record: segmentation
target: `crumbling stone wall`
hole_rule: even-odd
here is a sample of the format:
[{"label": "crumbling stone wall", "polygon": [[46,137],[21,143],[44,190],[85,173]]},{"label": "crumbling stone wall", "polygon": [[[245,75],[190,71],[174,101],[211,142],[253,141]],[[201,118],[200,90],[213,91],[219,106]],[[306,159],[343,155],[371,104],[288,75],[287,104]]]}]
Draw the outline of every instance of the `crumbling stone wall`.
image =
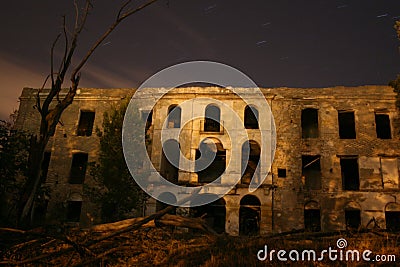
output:
[{"label": "crumbling stone wall", "polygon": [[[399,132],[392,123],[397,114],[395,103],[395,95],[391,87],[383,86],[363,86],[359,87],[305,88],[285,88],[261,89],[273,112],[277,133],[276,152],[272,167],[263,185],[254,192],[250,193],[246,184],[239,184],[224,197],[226,213],[225,222],[225,229],[227,233],[234,235],[241,233],[241,201],[248,195],[256,196],[261,206],[250,207],[259,213],[259,233],[263,234],[305,228],[305,209],[319,210],[320,214],[319,222],[321,231],[328,231],[344,229],[350,226],[345,217],[355,214],[344,210],[359,210],[361,226],[366,226],[373,217],[381,228],[386,228],[385,211],[389,203],[396,203],[399,195]],[[91,217],[97,218],[96,210],[82,194],[82,184],[69,184],[68,179],[71,166],[71,157],[74,152],[87,152],[90,160],[95,162],[99,147],[99,138],[94,134],[87,136],[76,136],[80,110],[91,110],[96,112],[94,127],[101,127],[104,112],[124,98],[132,95],[133,89],[81,89],[75,101],[64,113],[54,137],[50,140],[48,150],[52,152],[47,183],[52,189],[47,215],[47,221],[59,219],[68,200],[83,200],[80,222],[82,226],[91,223]],[[243,121],[245,102],[226,88],[208,88],[190,87],[173,91],[161,99],[153,109],[151,159],[156,169],[160,172],[162,155],[160,137],[164,122],[168,114],[168,107],[195,98],[212,98],[220,100],[237,112]],[[226,151],[226,158],[232,160],[232,164],[240,165],[241,154],[232,154],[232,146],[241,145],[241,142],[232,142],[226,134],[213,134],[202,132],[201,119],[192,121],[182,127],[180,142],[182,152],[188,159],[194,159],[197,147],[203,138],[210,137],[218,139]],[[39,122],[38,113],[33,108],[36,90],[25,88],[22,93],[17,126],[33,132],[37,131]],[[303,169],[302,156],[319,156],[321,189],[310,189],[306,184]],[[358,165],[359,181],[359,190],[343,190],[341,159],[353,157]],[[312,108],[318,110],[318,138],[302,138],[301,113],[306,108]],[[339,134],[338,111],[354,111],[356,139],[340,139]],[[388,114],[391,124],[391,139],[377,139],[375,116],[376,112]],[[197,173],[179,171],[179,184],[198,184]],[[250,137],[257,142],[261,143],[259,131],[251,129],[247,131]],[[156,209],[156,200],[148,200],[146,213],[153,213]],[[152,97],[162,94],[166,90],[154,88]],[[229,123],[230,118],[223,117],[223,109],[220,117],[223,123]],[[239,173],[234,172],[227,176],[237,180]],[[87,172],[85,183],[93,182]],[[209,104],[205,99],[202,108]],[[265,164],[261,156],[261,164]],[[183,112],[182,116],[190,115]]]}]

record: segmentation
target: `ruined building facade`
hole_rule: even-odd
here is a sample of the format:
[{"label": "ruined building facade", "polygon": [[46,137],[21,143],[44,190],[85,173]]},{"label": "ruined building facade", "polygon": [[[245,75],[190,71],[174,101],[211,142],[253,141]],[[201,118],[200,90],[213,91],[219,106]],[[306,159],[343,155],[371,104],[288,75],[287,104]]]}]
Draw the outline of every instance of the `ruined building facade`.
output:
[{"label": "ruined building facade", "polygon": [[[208,205],[189,209],[182,208],[176,211],[194,216],[205,215],[206,220],[219,232],[224,231],[232,235],[263,234],[274,233],[304,228],[309,231],[328,231],[377,226],[391,230],[400,230],[400,203],[396,201],[400,195],[399,184],[400,161],[399,128],[396,124],[397,113],[393,88],[385,86],[362,86],[358,87],[339,87],[310,89],[286,88],[261,89],[272,111],[276,129],[276,150],[271,169],[265,170],[268,152],[261,149],[260,124],[269,119],[258,115],[258,106],[249,106],[237,95],[227,88],[207,87],[190,87],[177,89],[162,97],[152,109],[141,109],[143,119],[148,120],[148,133],[152,141],[148,151],[155,169],[165,178],[180,185],[193,186],[209,183],[225,171],[229,163],[234,167],[226,176],[239,181],[224,197]],[[86,167],[87,162],[95,161],[99,151],[99,139],[94,132],[95,127],[101,128],[104,112],[134,94],[131,89],[80,89],[73,103],[64,113],[54,135],[49,142],[43,162],[44,172],[43,182],[52,190],[47,207],[38,210],[48,222],[60,220],[88,225],[97,219],[93,212],[96,208],[83,193],[83,186],[94,182]],[[169,164],[164,154],[160,137],[161,131],[181,131],[179,146],[183,155],[189,159],[194,160],[199,157],[199,149],[205,139],[214,143],[216,150],[216,157],[209,168],[199,172],[184,171]],[[38,130],[39,120],[38,112],[33,108],[37,89],[24,88],[20,100],[20,106],[17,127],[34,132]],[[231,140],[226,130],[231,120],[227,107],[235,111],[242,121],[249,140]],[[254,192],[249,192],[250,177],[267,173],[264,183]],[[164,205],[153,199],[148,199],[144,214],[153,213]],[[178,107],[181,103],[194,98],[203,99],[190,111]],[[196,113],[199,117],[181,126],[181,118]],[[245,145],[250,148],[245,163],[242,159],[245,154],[240,152]],[[154,98],[164,93],[163,89],[153,89]],[[223,106],[211,101],[207,102],[206,98],[219,100]],[[261,173],[255,173],[256,165],[261,166]],[[207,113],[215,120],[205,119]],[[200,194],[213,194],[211,190]],[[178,142],[171,139],[164,142]]]}]

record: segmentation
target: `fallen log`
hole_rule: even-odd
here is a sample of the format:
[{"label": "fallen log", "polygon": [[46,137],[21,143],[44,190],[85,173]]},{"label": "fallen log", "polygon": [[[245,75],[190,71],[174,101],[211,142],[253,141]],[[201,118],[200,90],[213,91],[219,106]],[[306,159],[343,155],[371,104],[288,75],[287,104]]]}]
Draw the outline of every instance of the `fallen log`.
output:
[{"label": "fallen log", "polygon": [[182,227],[192,229],[197,229],[202,231],[206,233],[215,235],[217,234],[206,222],[203,218],[191,218],[179,216],[177,215],[166,214],[161,217],[160,218],[155,220],[155,223],[164,226],[171,226]]},{"label": "fallen log", "polygon": [[[157,220],[173,210],[176,207],[170,206],[149,216],[143,218],[127,219],[132,221],[118,222],[113,226],[117,229],[112,229],[113,225],[104,226],[104,230],[108,227],[111,230],[99,237],[89,239],[85,242],[79,243],[72,241],[69,237],[59,238],[70,247],[62,248],[56,251],[39,255],[35,257],[22,260],[17,262],[13,261],[2,261],[10,265],[21,265],[36,262],[48,258],[71,252],[75,250],[82,256],[85,256],[82,260],[86,262],[86,255],[96,259],[96,255],[90,255],[92,254],[90,249],[98,243],[112,238],[122,234],[136,230],[149,223],[149,225],[155,224],[154,220]],[[4,229],[5,232],[16,233],[23,235],[28,234],[32,234],[32,232],[15,229],[8,229]],[[191,195],[178,202],[177,205],[183,204],[187,202],[197,195],[200,190],[199,188]],[[207,226],[203,226],[200,222],[196,222],[194,225],[200,229],[205,229],[209,233],[213,233],[212,229],[208,229]],[[35,231],[34,235],[44,237],[43,233],[37,234]],[[190,225],[189,223],[185,221],[185,225]],[[98,226],[98,230],[102,228],[102,226]]]},{"label": "fallen log", "polygon": [[[203,218],[192,218],[168,214],[166,214],[159,218],[142,225],[142,227],[148,228],[152,228],[160,226],[172,226],[200,230],[206,233],[213,234],[217,234],[206,222]],[[139,218],[132,218],[124,220],[106,224],[94,225],[90,230],[97,233],[114,231],[126,228],[127,227],[144,219],[143,216]]]},{"label": "fallen log", "polygon": [[[115,222],[102,224],[95,225],[90,228],[90,231],[95,232],[107,232],[122,229],[128,226],[138,222],[144,219],[144,217],[140,217],[136,218],[131,218]],[[141,226],[145,227],[154,227],[154,223],[152,222],[147,223]]]}]

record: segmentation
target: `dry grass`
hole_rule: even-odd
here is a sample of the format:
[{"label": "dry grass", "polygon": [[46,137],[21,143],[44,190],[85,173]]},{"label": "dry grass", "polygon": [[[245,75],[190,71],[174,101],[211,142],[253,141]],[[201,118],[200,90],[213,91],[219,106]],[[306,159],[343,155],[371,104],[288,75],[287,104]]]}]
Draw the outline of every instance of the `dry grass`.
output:
[{"label": "dry grass", "polygon": [[[121,235],[93,246],[90,251],[94,254],[83,259],[76,251],[72,251],[40,260],[23,266],[74,266],[79,263],[83,266],[203,266],[209,267],[214,266],[283,266],[287,265],[302,266],[370,266],[370,264],[362,261],[357,263],[340,261],[333,262],[327,259],[321,262],[281,262],[276,259],[272,262],[268,261],[261,262],[257,258],[257,252],[267,244],[269,250],[273,249],[277,250],[282,249],[289,251],[293,249],[300,251],[304,249],[314,249],[317,253],[329,247],[336,248],[336,240],[341,237],[348,241],[348,249],[357,249],[361,251],[368,249],[377,254],[394,254],[400,262],[400,235],[383,233],[370,233],[356,234],[344,233],[340,235],[325,237],[315,237],[301,233],[278,237],[232,237],[224,235],[218,236],[209,236],[191,233],[179,233],[168,228],[153,228],[151,229],[143,229]],[[10,247],[2,256],[3,264],[7,258],[19,261],[37,256],[42,254],[59,250],[67,245],[60,241],[43,240],[32,243],[22,247]],[[383,266],[395,266],[392,262]],[[94,255],[97,256],[97,260],[93,261]]]}]

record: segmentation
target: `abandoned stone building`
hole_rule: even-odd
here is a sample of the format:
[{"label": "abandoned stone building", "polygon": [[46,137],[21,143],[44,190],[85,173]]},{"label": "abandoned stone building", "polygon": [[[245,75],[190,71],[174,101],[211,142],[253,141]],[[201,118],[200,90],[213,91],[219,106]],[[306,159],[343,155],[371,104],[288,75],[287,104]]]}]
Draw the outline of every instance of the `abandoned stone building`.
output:
[{"label": "abandoned stone building", "polygon": [[[266,234],[304,228],[309,231],[328,231],[378,226],[396,231],[400,230],[400,203],[396,201],[400,196],[399,183],[400,161],[399,128],[396,122],[397,113],[393,88],[386,86],[362,86],[356,87],[308,88],[265,88],[261,90],[272,111],[276,130],[276,150],[272,165],[262,185],[253,192],[249,191],[250,178],[255,174],[256,166],[265,166],[265,157],[260,145],[260,122],[266,118],[258,116],[258,106],[249,106],[239,97],[226,88],[210,87],[188,87],[176,89],[161,98],[151,110],[142,110],[142,118],[148,121],[149,136],[152,140],[149,155],[155,168],[165,178],[176,183],[192,186],[211,182],[224,172],[229,161],[233,162],[235,171],[229,174],[237,177],[239,181],[224,197],[205,206],[191,208],[190,215],[199,216],[204,214],[207,221],[219,232],[226,232],[231,235]],[[40,211],[47,222],[61,220],[86,226],[91,223],[95,207],[83,193],[83,184],[93,182],[86,168],[87,162],[95,161],[99,150],[99,138],[93,132],[95,127],[102,127],[103,113],[133,94],[133,89],[80,89],[73,103],[64,113],[54,135],[49,142],[43,163],[43,180],[51,189],[51,195],[46,208]],[[167,129],[173,131],[182,128],[183,139],[178,140],[167,140],[168,143],[179,142],[179,148],[186,157],[194,160],[205,140],[213,142],[217,150],[215,159],[208,168],[199,172],[182,171],[168,162],[161,147],[160,131]],[[224,128],[229,122],[225,108],[204,100],[199,106],[193,107],[197,113],[212,116],[212,120],[199,118],[188,124],[181,125],[181,118],[190,113],[179,106],[182,102],[194,98],[218,99],[236,112],[242,121],[250,140],[230,140]],[[34,132],[38,129],[38,114],[34,107],[37,89],[24,88],[21,96],[17,127]],[[150,214],[161,208],[163,204],[149,198],[143,213]],[[232,153],[233,147],[250,146],[246,163],[242,159],[245,153]],[[162,93],[163,89],[154,89],[154,96]],[[212,192],[199,192],[203,194],[212,194]]]}]

